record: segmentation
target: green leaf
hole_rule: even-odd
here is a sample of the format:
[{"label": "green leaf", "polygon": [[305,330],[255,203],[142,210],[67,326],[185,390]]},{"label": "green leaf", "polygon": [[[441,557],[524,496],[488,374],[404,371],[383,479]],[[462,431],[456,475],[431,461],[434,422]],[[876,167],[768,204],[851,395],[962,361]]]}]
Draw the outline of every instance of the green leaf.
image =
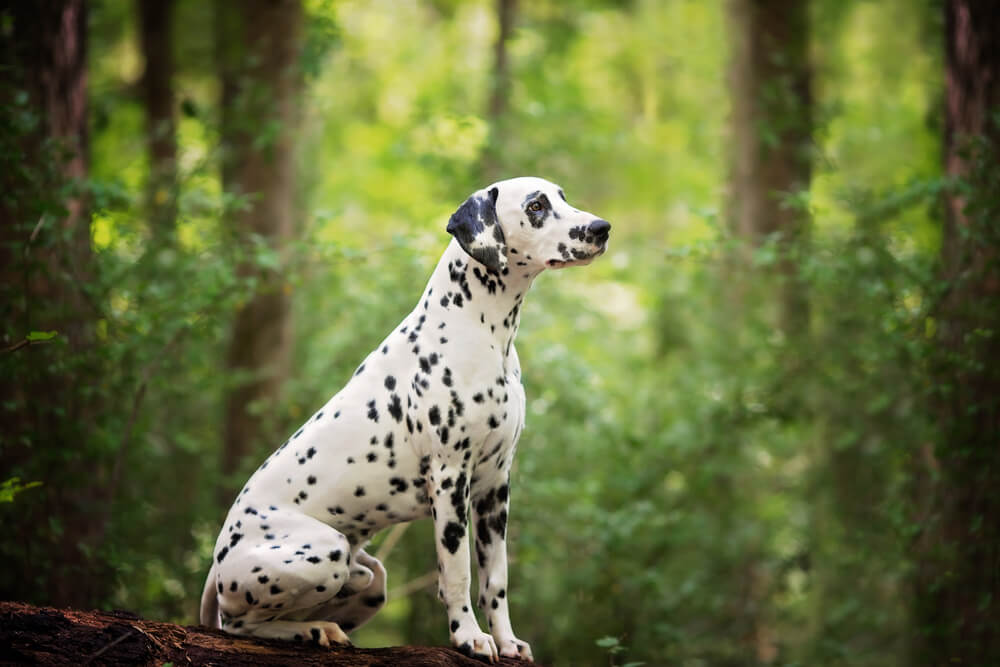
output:
[{"label": "green leaf", "polygon": [[58,331],[31,331],[26,337],[27,340],[31,342],[50,340],[54,338],[58,335]]},{"label": "green leaf", "polygon": [[9,502],[13,502],[15,496],[20,493],[28,489],[40,486],[42,483],[38,481],[21,484],[19,477],[12,477],[0,484],[0,503]]}]

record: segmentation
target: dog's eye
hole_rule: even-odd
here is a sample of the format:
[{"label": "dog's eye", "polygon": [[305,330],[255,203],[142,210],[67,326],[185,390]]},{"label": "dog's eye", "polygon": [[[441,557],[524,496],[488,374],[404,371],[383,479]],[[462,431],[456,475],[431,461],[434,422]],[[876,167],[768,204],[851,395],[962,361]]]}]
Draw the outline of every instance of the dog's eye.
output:
[{"label": "dog's eye", "polygon": [[541,202],[536,200],[530,203],[527,207],[529,211],[535,212],[539,212],[544,208]]}]

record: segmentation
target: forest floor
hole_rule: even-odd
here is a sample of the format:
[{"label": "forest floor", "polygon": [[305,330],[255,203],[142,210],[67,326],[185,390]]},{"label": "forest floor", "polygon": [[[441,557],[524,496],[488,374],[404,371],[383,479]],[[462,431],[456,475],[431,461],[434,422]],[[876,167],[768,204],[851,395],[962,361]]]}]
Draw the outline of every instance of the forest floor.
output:
[{"label": "forest floor", "polygon": [[[77,611],[33,606],[21,603],[0,601],[0,664],[90,665],[220,665],[231,666],[304,665],[387,667],[410,665],[421,667],[481,667],[484,663],[470,658],[451,648],[411,646],[365,649],[351,646],[324,648],[280,641],[233,637],[217,630],[199,626],[185,626],[145,620],[129,612]],[[497,665],[524,667],[528,662],[502,657]]]}]

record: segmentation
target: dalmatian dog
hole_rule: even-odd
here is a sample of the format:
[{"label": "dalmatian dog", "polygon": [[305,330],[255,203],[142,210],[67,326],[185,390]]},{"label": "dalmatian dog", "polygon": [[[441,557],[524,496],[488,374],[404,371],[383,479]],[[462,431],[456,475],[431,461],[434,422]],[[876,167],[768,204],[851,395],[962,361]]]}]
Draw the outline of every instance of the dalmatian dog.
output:
[{"label": "dalmatian dog", "polygon": [[[364,360],[348,383],[260,465],[234,501],[218,538],[201,602],[200,621],[233,634],[314,642],[322,646],[348,642],[347,633],[367,622],[386,602],[386,570],[364,547],[371,537],[386,526],[432,516],[438,565],[438,596],[446,607],[452,644],[464,653],[492,663],[501,655],[532,660],[530,645],[514,636],[508,612],[508,571],[505,539],[510,497],[509,472],[525,415],[525,398],[515,340],[525,293],[543,270],[586,264],[606,251],[610,223],[568,204],[560,188],[544,179],[525,177],[501,181],[471,195],[450,218],[447,229],[453,236],[412,313]],[[469,520],[474,527],[479,579],[478,604],[487,619],[489,634],[480,630],[470,597]]]}]

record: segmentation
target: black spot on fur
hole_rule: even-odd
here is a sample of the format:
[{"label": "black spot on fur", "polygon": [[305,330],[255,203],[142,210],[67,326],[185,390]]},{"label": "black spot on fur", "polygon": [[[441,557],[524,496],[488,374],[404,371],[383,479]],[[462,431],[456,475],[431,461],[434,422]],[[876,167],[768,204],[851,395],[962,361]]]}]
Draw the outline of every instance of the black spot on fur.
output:
[{"label": "black spot on fur", "polygon": [[459,523],[449,522],[445,527],[442,538],[442,543],[452,555],[456,553],[460,545],[462,537],[465,535],[465,527]]},{"label": "black spot on fur", "polygon": [[490,528],[502,538],[505,536],[507,520],[507,514],[506,510],[502,510],[489,520]]},{"label": "black spot on fur", "polygon": [[491,543],[492,539],[488,529],[486,518],[480,517],[477,522],[476,527],[476,534],[477,538],[482,544],[487,545]]},{"label": "black spot on fur", "polygon": [[401,402],[399,395],[394,393],[390,398],[390,402],[388,406],[388,410],[390,414],[397,423],[401,422],[403,414]]},{"label": "black spot on fur", "polygon": [[475,544],[478,566],[483,569],[486,565],[486,556],[483,550],[481,542],[477,541]]},{"label": "black spot on fur", "polygon": [[486,495],[477,501],[475,507],[477,514],[481,515],[485,515],[492,511],[495,505],[495,494],[494,490],[490,490]]}]

